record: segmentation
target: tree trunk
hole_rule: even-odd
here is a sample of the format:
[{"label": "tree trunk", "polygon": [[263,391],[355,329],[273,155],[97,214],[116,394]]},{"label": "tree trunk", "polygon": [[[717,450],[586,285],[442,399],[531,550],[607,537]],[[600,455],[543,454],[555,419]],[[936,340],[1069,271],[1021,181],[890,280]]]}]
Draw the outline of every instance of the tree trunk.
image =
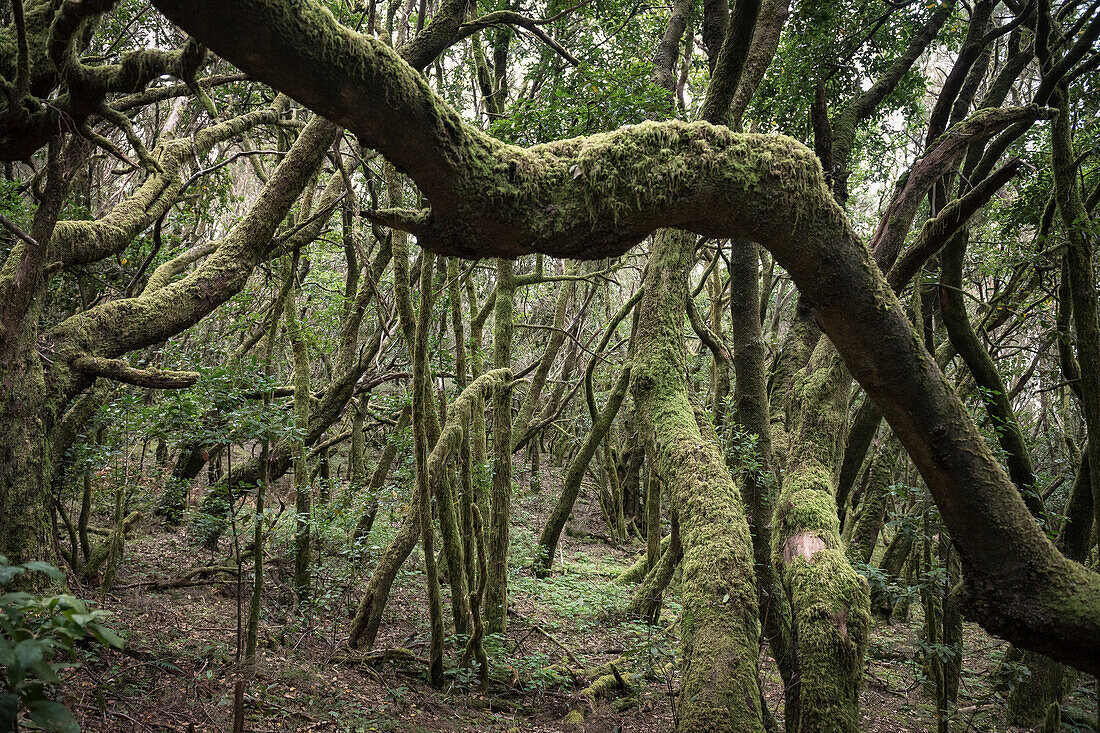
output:
[{"label": "tree trunk", "polygon": [[[493,434],[494,460],[488,543],[488,573],[485,603],[485,625],[488,633],[504,633],[507,615],[507,580],[511,498],[512,494],[512,436],[511,387],[502,384],[493,392]],[[510,368],[513,321],[513,261],[501,258],[496,266],[498,275],[494,328],[494,366],[497,370]]]},{"label": "tree trunk", "polygon": [[[869,621],[869,591],[866,581],[853,570],[844,553],[836,507],[835,473],[844,432],[851,379],[831,343],[822,338],[802,375],[795,397],[788,405],[800,407],[800,420],[792,432],[788,462],[773,521],[773,560],[791,605],[796,668],[793,673],[799,696],[796,730],[831,731],[858,731],[858,704]],[[788,725],[796,723],[788,714]]]},{"label": "tree trunk", "polygon": [[855,523],[848,542],[847,555],[851,562],[857,564],[869,564],[884,521],[887,501],[900,448],[891,434],[872,458],[869,468],[865,487],[856,516],[852,519]]},{"label": "tree trunk", "polygon": [[715,444],[703,437],[687,394],[684,325],[688,270],[693,262],[694,237],[680,232],[662,230],[655,239],[648,266],[633,365],[632,391],[644,434],[652,435],[655,447],[652,469],[662,478],[678,508],[683,549],[682,634],[684,662],[679,709],[679,731],[760,731],[763,727],[756,662],[759,648],[759,625],[750,536],[739,493]]},{"label": "tree trunk", "polygon": [[[430,626],[429,657],[429,682],[436,689],[443,688],[443,664],[444,626],[439,581],[434,548],[434,527],[431,509],[431,488],[428,473],[428,419],[432,409],[428,369],[428,342],[430,338],[434,289],[432,279],[434,254],[424,251],[421,262],[420,301],[412,363],[413,371],[413,403],[412,416],[416,473],[413,509],[418,515],[421,540],[424,556]],[[439,508],[441,513],[445,510],[442,503]],[[464,572],[460,565],[459,578]]]},{"label": "tree trunk", "polygon": [[[309,431],[310,383],[308,346],[296,313],[297,304],[295,295],[297,291],[296,285],[292,290],[286,310],[287,334],[292,345],[295,392],[294,397],[294,421],[296,436],[292,441],[295,487],[295,508],[296,514],[294,544],[295,567],[294,572],[294,583],[299,603],[309,603],[311,591],[310,572],[311,550],[311,488],[305,441]],[[290,277],[294,277],[296,268],[292,267]]]}]

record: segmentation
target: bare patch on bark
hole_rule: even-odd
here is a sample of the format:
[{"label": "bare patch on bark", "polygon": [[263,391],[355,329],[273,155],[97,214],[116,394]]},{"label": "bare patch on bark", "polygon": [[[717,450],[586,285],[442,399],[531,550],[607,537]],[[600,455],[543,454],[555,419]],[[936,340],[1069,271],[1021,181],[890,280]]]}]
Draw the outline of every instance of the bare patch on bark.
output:
[{"label": "bare patch on bark", "polygon": [[848,613],[846,609],[843,609],[832,615],[830,617],[831,622],[837,627],[842,637],[847,642],[849,638],[847,624]]},{"label": "bare patch on bark", "polygon": [[790,564],[796,556],[801,557],[808,562],[812,560],[814,555],[826,547],[825,541],[812,532],[801,532],[789,538],[784,542],[782,554],[785,563]]}]

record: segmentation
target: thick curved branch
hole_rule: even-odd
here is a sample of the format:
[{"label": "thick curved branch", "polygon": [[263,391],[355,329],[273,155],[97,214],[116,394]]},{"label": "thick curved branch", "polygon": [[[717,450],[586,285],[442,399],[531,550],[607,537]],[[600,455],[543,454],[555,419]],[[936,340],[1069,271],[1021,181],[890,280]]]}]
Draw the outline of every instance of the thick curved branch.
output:
[{"label": "thick curved branch", "polygon": [[262,191],[256,203],[210,256],[189,276],[160,288],[145,292],[139,297],[112,301],[66,319],[51,331],[48,338],[60,347],[110,358],[161,341],[195,323],[242,288],[252,271],[272,244],[274,231],[324,158],[324,153],[335,137],[335,126],[317,117],[302,133]]},{"label": "thick curved branch", "polygon": [[676,85],[675,65],[679,54],[679,45],[688,23],[694,3],[690,0],[678,0],[673,3],[669,19],[661,39],[658,43],[652,61],[651,80],[667,92],[670,106],[674,105]]},{"label": "thick curved branch", "polygon": [[833,141],[833,169],[830,173],[838,197],[843,201],[847,199],[847,181],[851,149],[854,143],[858,124],[868,118],[916,62],[935,38],[954,11],[954,0],[940,4],[910,42],[905,50],[870,87],[840,110],[832,119]]},{"label": "thick curved branch", "polygon": [[247,74],[237,73],[227,73],[208,76],[198,80],[193,84],[181,83],[168,86],[156,87],[123,97],[112,102],[110,106],[118,112],[125,112],[160,101],[193,94],[196,86],[200,89],[208,89],[232,83],[244,81],[249,78]]},{"label": "thick curved branch", "polygon": [[724,339],[718,334],[702,319],[692,297],[688,297],[685,301],[690,324],[698,337],[711,352],[715,361],[727,364],[732,364],[732,358],[730,350]]},{"label": "thick curved branch", "polygon": [[405,44],[400,50],[401,57],[414,68],[422,70],[430,64],[441,54],[458,40],[458,31],[469,9],[470,4],[469,0],[442,0],[430,23]]},{"label": "thick curved branch", "polygon": [[425,231],[430,220],[430,210],[416,210],[392,208],[385,209],[367,210],[362,210],[362,216],[373,223],[382,225],[418,236]]},{"label": "thick curved branch", "polygon": [[975,4],[968,23],[966,38],[942,86],[930,115],[925,145],[928,146],[946,130],[954,104],[974,64],[978,61],[987,45],[993,40],[987,36],[986,31],[991,23],[992,14],[997,3],[992,0],[982,0]]}]

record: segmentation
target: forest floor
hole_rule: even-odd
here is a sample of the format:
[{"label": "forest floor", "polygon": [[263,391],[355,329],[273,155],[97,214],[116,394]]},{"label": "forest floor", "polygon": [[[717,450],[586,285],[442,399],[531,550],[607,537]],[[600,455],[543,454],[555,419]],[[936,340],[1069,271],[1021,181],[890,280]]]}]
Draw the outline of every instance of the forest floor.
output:
[{"label": "forest floor", "polygon": [[[244,707],[247,731],[585,731],[607,733],[675,730],[673,700],[678,684],[675,655],[679,607],[666,601],[660,626],[650,626],[624,613],[631,592],[611,582],[644,548],[639,541],[617,548],[603,538],[604,526],[598,503],[582,494],[566,533],[550,579],[537,581],[527,569],[538,532],[557,494],[550,486],[541,492],[517,491],[514,502],[509,624],[504,638],[489,637],[486,644],[495,680],[488,698],[478,694],[470,672],[458,669],[454,644],[446,652],[447,682],[442,691],[433,690],[426,682],[428,624],[422,563],[415,553],[396,579],[375,650],[402,650],[390,659],[372,665],[345,661],[347,627],[373,559],[396,530],[400,507],[380,512],[367,551],[334,551],[317,562],[312,605],[302,610],[289,587],[289,564],[270,564],[257,663],[243,671],[236,662],[238,629],[247,615],[250,575],[240,587],[232,576],[198,577],[170,589],[152,584],[182,579],[195,567],[226,564],[226,539],[217,554],[199,548],[185,531],[147,522],[131,537],[112,592],[103,597],[96,588],[72,588],[113,613],[108,623],[126,636],[128,653],[86,649],[65,683],[64,700],[87,731],[231,731],[235,681],[245,679]],[[868,651],[860,729],[867,731],[935,731],[934,705],[920,682],[918,608],[907,623],[875,623]],[[963,683],[952,731],[1020,731],[1005,724],[1003,695],[996,685],[996,667],[1007,645],[966,623]],[[564,668],[570,654],[585,668],[613,661],[630,681],[645,677],[630,693],[590,702]],[[778,720],[782,713],[782,687],[773,663],[762,654],[766,701]],[[1080,684],[1070,699],[1083,710],[1096,710],[1095,693]]]}]

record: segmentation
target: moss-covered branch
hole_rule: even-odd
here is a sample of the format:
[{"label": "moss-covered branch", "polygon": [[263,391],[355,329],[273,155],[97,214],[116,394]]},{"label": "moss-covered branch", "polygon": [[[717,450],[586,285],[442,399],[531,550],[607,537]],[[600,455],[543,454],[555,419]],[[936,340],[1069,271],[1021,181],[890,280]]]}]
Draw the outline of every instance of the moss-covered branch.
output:
[{"label": "moss-covered branch", "polygon": [[91,375],[151,389],[177,389],[189,387],[195,384],[201,376],[196,372],[176,371],[156,369],[145,369],[134,367],[124,360],[81,356],[71,361],[71,366],[76,370]]},{"label": "moss-covered branch", "polygon": [[[563,281],[558,287],[552,326],[553,330],[523,400],[515,421],[515,430],[513,434],[513,449],[519,448],[519,442],[526,436],[531,420],[555,359],[565,339],[565,320],[568,306],[573,294],[574,287],[571,281]],[[565,273],[569,275],[575,274],[576,265],[567,265]]]},{"label": "moss-covered branch", "polygon": [[838,198],[843,202],[847,200],[847,179],[850,173],[850,152],[855,142],[857,126],[869,117],[898,84],[936,37],[954,11],[954,2],[944,2],[938,6],[920,29],[913,37],[904,51],[875,81],[871,86],[849,102],[830,119],[831,137],[830,143],[832,167],[828,174]]},{"label": "moss-covered branch", "polygon": [[893,288],[899,292],[930,258],[934,256],[961,227],[1005,185],[1024,169],[1023,162],[1015,157],[1003,165],[995,172],[958,198],[954,199],[941,209],[937,215],[923,224],[914,241],[888,270],[887,278]]},{"label": "moss-covered branch", "polygon": [[87,354],[111,357],[161,341],[195,323],[242,288],[255,267],[265,256],[272,244],[275,231],[305,186],[312,178],[335,134],[335,125],[316,117],[305,129],[264,188],[255,204],[209,257],[191,274],[162,288],[131,298],[108,302],[63,321],[50,334],[51,341],[65,348],[80,350]]},{"label": "moss-covered branch", "polygon": [[216,144],[240,134],[257,125],[275,121],[286,107],[287,99],[281,96],[273,105],[204,128],[194,136],[167,140],[152,152],[161,170],[150,175],[132,195],[116,206],[106,215],[94,221],[63,221],[58,223],[49,245],[49,258],[71,265],[91,263],[122,251],[128,246],[135,236],[165,214],[174,203],[183,186],[181,173],[184,165],[198,156],[203,156]]},{"label": "moss-covered branch", "polygon": [[967,314],[962,287],[965,254],[969,238],[968,230],[963,229],[950,240],[941,257],[941,287],[939,293],[940,311],[950,340],[958,352],[974,380],[985,408],[992,422],[996,438],[1004,453],[1009,475],[1033,515],[1040,518],[1043,513],[1043,503],[1035,488],[1035,478],[1030,452],[1010,401],[1010,397],[992,357],[980,340]]}]

